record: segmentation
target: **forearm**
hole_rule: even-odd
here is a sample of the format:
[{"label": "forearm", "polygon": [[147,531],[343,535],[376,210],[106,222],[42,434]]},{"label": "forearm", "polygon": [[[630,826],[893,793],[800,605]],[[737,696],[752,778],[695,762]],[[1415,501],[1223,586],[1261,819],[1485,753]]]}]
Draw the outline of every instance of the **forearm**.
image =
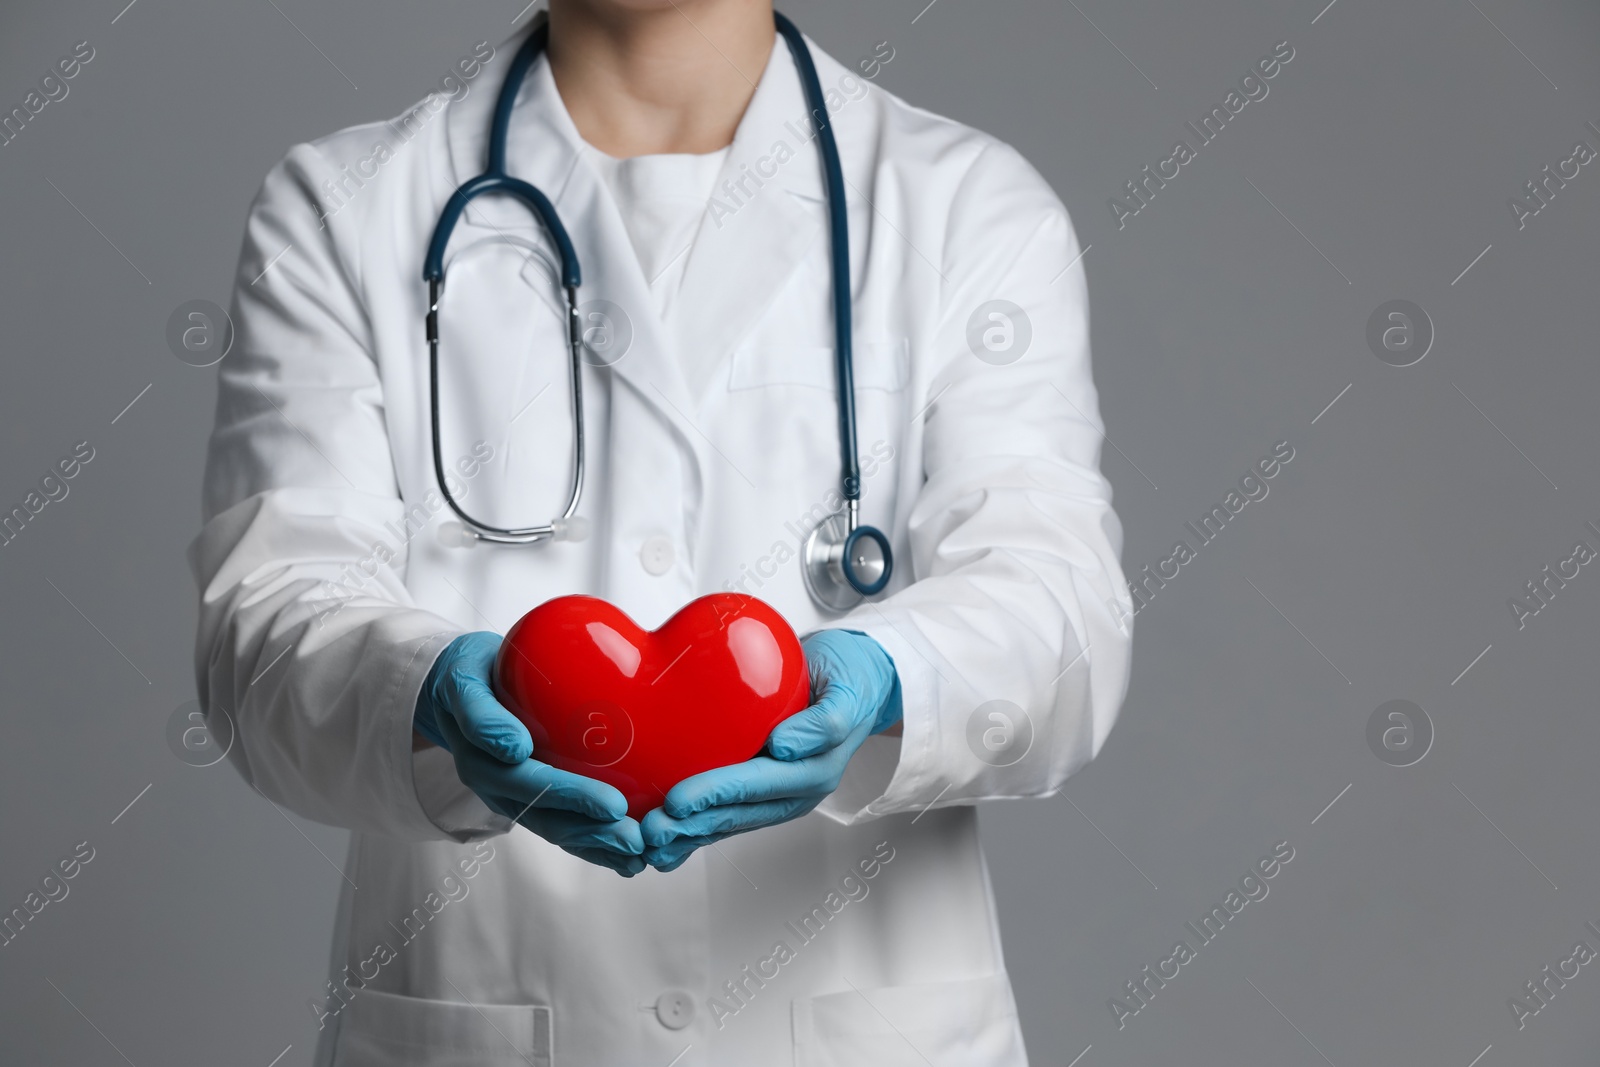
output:
[{"label": "forearm", "polygon": [[261,493],[212,520],[195,543],[194,563],[201,585],[201,614],[196,653],[197,680],[204,707],[230,715],[237,732],[231,757],[248,781],[270,799],[314,821],[411,839],[451,837],[432,821],[418,802],[411,760],[412,712],[420,683],[440,650],[459,631],[448,621],[411,604],[396,574],[384,568],[362,588],[337,590],[335,580],[360,537],[360,522],[307,513],[304,494]]}]

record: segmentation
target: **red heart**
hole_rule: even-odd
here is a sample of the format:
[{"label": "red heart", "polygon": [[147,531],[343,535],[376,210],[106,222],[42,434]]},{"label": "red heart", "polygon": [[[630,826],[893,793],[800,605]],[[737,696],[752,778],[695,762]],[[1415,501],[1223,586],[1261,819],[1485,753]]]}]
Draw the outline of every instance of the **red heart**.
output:
[{"label": "red heart", "polygon": [[495,679],[498,698],[530,729],[536,760],[613,785],[627,797],[629,816],[636,818],[661,805],[667,789],[701,771],[745,761],[759,753],[775,725],[809,705],[809,678],[801,646],[791,627],[777,611],[759,599],[738,593],[717,593],[691,601],[656,631],[643,631],[622,610],[599,598],[577,595],[554,598],[528,612],[508,631],[497,657]]}]

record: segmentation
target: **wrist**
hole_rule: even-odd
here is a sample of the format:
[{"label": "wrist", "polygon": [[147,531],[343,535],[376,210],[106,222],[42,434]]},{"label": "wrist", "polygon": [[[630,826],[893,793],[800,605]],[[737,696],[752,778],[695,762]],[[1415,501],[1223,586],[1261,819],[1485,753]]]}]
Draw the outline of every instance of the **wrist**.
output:
[{"label": "wrist", "polygon": [[432,671],[425,681],[414,705],[412,725],[413,729],[413,752],[417,751],[431,744],[449,750],[436,723],[436,707],[430,695]]},{"label": "wrist", "polygon": [[449,747],[436,721],[444,706],[442,683],[446,675],[466,657],[470,657],[476,645],[486,636],[498,643],[498,635],[475,632],[456,635],[438,654],[423,679],[413,709],[413,752],[425,747],[430,743],[449,751]]},{"label": "wrist", "polygon": [[871,734],[876,734],[891,730],[901,722],[903,715],[903,707],[901,683],[893,659],[881,643],[869,634],[855,630],[844,630],[862,642],[874,667],[873,674],[879,682],[877,707],[874,712]]},{"label": "wrist", "polygon": [[892,660],[885,651],[883,655],[888,662],[888,667],[892,680],[889,693],[880,707],[872,732],[875,734],[887,731],[894,735],[899,735],[903,714],[902,690],[900,680]]}]

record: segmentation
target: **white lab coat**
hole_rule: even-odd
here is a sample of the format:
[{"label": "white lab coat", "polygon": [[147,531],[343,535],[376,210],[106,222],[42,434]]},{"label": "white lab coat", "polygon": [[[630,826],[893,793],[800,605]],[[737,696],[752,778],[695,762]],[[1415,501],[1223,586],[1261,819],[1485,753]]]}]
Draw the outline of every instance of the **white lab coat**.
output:
[{"label": "white lab coat", "polygon": [[[632,340],[620,361],[585,368],[590,539],[531,547],[446,547],[430,451],[422,253],[450,191],[482,169],[491,102],[520,38],[502,46],[466,98],[296,147],[269,175],[249,216],[205,482],[205,526],[190,552],[202,595],[196,666],[202,703],[236,722],[235,764],[259,792],[304,817],[353,830],[329,987],[306,991],[324,1065],[630,1065],[1021,1065],[1026,1062],[972,805],[983,798],[1048,796],[1101,748],[1125,691],[1130,656],[1118,521],[1098,467],[1102,434],[1088,351],[1085,277],[1066,210],[1039,175],[1008,145],[902,102],[813,49],[832,106],[848,191],[863,519],[890,534],[897,564],[888,593],[841,618],[818,612],[802,587],[797,543],[836,498],[838,459],[825,199],[797,70],[780,40],[743,120],[668,321],[658,321],[623,225],[541,60],[527,77],[510,130],[510,170],[548,193],[568,227],[584,268],[582,295],[624,308]],[[574,858],[491,813],[458,781],[446,752],[411,748],[414,699],[433,658],[459,632],[506,628],[528,609],[561,593],[597,594],[652,628],[697,595],[732,587],[763,597],[802,633],[833,625],[868,632],[891,654],[903,682],[904,738],[870,738],[835,794],[810,816],[701,850],[681,870],[626,879]],[[533,217],[513,202],[477,200],[457,231],[445,309],[443,449],[465,506],[497,525],[546,522],[565,498],[571,428],[561,322]],[[1032,342],[1015,363],[976,357],[968,320],[992,298],[1025,308]],[[1025,708],[1033,737],[1024,759],[1000,768],[975,756],[995,700]],[[691,395],[679,365],[684,350],[719,367],[704,395]]]}]

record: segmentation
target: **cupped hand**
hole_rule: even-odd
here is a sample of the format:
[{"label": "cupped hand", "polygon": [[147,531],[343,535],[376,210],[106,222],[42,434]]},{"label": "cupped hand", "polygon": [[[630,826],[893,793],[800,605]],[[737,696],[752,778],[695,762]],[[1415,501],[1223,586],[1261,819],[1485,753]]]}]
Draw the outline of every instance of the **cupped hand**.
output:
[{"label": "cupped hand", "polygon": [[678,868],[698,849],[732,835],[785,822],[807,814],[838,787],[850,759],[870,735],[885,730],[902,718],[900,684],[892,659],[872,637],[850,630],[823,630],[802,641],[811,680],[812,705],[779,724],[770,735],[764,752],[749,761],[704,772],[676,784],[667,794],[662,806],[648,813],[640,824],[646,862],[664,872]]},{"label": "cupped hand", "polygon": [[490,680],[502,637],[490,632],[473,632],[456,637],[437,658],[420,691],[413,722],[418,733],[451,753],[459,778],[492,810],[578,857],[630,877],[645,869],[640,824],[626,815],[627,803],[622,793],[609,784],[561,770],[532,758],[534,745],[527,729],[495,696]]}]

